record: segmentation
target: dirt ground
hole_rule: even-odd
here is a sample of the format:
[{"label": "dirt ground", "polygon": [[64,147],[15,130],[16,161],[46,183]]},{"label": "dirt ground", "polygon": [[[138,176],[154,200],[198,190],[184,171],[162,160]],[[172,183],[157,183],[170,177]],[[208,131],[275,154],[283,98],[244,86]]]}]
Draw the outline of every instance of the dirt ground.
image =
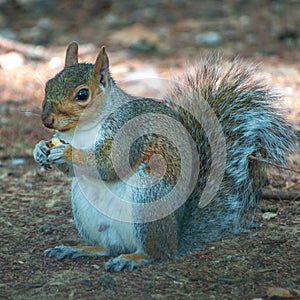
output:
[{"label": "dirt ground", "polygon": [[[70,41],[77,40],[82,46],[79,51],[81,61],[93,62],[99,46],[105,43],[110,57],[113,76],[127,91],[146,96],[160,94],[162,87],[158,82],[139,79],[155,76],[166,79],[181,72],[186,64],[208,51],[219,51],[230,59],[237,55],[260,64],[261,76],[284,96],[282,104],[286,116],[293,124],[298,137],[296,142],[298,149],[290,158],[289,169],[300,170],[300,6],[300,0],[210,1],[151,1],[147,4],[143,1],[125,1],[119,4],[112,1],[84,1],[80,4],[75,1],[0,1],[0,171],[1,184],[0,205],[0,299],[286,299],[300,299],[300,207],[299,203],[300,187],[300,174],[292,171],[274,170],[267,189],[295,194],[294,198],[265,199],[261,202],[256,218],[257,227],[233,237],[216,241],[208,245],[200,252],[153,264],[130,272],[110,273],[105,272],[103,266],[106,259],[93,258],[67,259],[59,261],[47,257],[42,253],[45,249],[59,244],[74,245],[82,244],[72,222],[69,194],[70,181],[58,172],[41,170],[32,158],[32,151],[35,144],[42,139],[48,139],[52,134],[41,126],[40,116],[45,82],[62,68],[65,48]],[[200,33],[211,33],[212,40],[204,40]],[[20,43],[7,44],[7,38],[11,38]],[[269,220],[266,213],[274,213]]]}]

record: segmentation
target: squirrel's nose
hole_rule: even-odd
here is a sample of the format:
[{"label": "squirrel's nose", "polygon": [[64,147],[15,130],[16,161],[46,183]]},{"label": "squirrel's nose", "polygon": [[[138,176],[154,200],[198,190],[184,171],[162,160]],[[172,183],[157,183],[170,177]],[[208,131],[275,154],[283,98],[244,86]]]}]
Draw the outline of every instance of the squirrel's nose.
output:
[{"label": "squirrel's nose", "polygon": [[53,129],[54,127],[55,122],[55,118],[52,116],[48,116],[50,117],[44,118],[42,119],[44,126],[48,128]]}]

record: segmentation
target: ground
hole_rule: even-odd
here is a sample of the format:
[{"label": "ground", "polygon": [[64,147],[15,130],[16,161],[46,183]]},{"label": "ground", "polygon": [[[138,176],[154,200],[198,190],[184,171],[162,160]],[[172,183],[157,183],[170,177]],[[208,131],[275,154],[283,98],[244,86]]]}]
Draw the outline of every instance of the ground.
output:
[{"label": "ground", "polygon": [[[40,119],[44,83],[62,68],[65,48],[71,40],[78,40],[82,46],[80,60],[93,62],[99,45],[106,44],[109,53],[114,77],[128,91],[145,96],[160,94],[162,87],[159,82],[147,79],[154,75],[166,79],[181,72],[188,61],[192,61],[207,51],[220,51],[228,58],[238,55],[259,64],[262,77],[282,94],[285,115],[291,122],[298,137],[295,141],[298,149],[289,159],[289,169],[300,170],[299,132],[300,128],[300,34],[298,26],[300,18],[300,1],[233,1],[154,1],[145,5],[144,1],[128,1],[116,4],[111,1],[85,1],[81,4],[66,1],[0,1],[0,36],[10,37],[21,43],[9,47],[0,40],[0,130],[1,134],[0,153],[1,200],[0,205],[0,299],[141,299],[300,299],[300,270],[299,266],[300,248],[300,208],[299,204],[300,180],[299,172],[276,170],[272,173],[268,189],[277,192],[288,192],[292,197],[277,199],[264,199],[260,204],[256,217],[256,227],[231,238],[216,241],[206,246],[203,251],[156,263],[130,272],[110,273],[105,272],[103,266],[106,259],[93,258],[67,259],[60,261],[46,257],[42,252],[47,248],[58,244],[77,245],[82,243],[72,222],[69,194],[70,181],[54,170],[46,171],[40,169],[32,158],[32,149],[39,140],[49,138],[52,133],[43,128]],[[204,42],[199,34],[205,32],[214,32],[214,40]],[[267,218],[267,212],[273,213],[272,218]],[[146,80],[137,79],[142,75]]]}]

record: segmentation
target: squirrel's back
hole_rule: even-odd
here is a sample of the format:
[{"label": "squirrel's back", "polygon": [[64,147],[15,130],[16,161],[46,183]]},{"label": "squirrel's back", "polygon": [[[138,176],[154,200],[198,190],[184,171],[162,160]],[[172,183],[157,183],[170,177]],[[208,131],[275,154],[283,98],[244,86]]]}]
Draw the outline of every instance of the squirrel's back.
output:
[{"label": "squirrel's back", "polygon": [[[181,251],[198,249],[204,243],[251,226],[257,204],[260,198],[262,186],[266,183],[267,167],[263,160],[273,163],[285,165],[287,154],[293,150],[293,134],[291,126],[278,112],[277,104],[279,97],[255,78],[256,68],[237,59],[231,64],[226,62],[219,55],[210,55],[185,74],[184,78],[177,79],[172,89],[164,99],[167,104],[180,112],[181,122],[188,128],[197,144],[200,165],[199,170],[198,184],[188,202],[184,225],[181,231]],[[195,208],[199,204],[204,207],[200,209]],[[252,160],[253,156],[262,161]]]}]

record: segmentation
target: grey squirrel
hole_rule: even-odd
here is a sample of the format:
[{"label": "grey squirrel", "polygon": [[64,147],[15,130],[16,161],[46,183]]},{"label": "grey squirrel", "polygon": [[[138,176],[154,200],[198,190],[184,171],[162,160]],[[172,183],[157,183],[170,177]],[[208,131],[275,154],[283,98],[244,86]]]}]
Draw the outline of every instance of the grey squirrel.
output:
[{"label": "grey squirrel", "polygon": [[42,122],[46,127],[55,130],[52,141],[40,141],[34,149],[34,158],[41,165],[47,168],[53,165],[69,176],[73,177],[71,192],[73,217],[78,231],[89,246],[68,247],[63,245],[45,250],[45,254],[58,258],[86,256],[114,256],[105,263],[106,271],[130,270],[158,259],[172,257],[179,254],[199,250],[208,242],[240,231],[251,226],[254,214],[267,173],[267,165],[262,162],[249,159],[250,155],[272,162],[285,165],[287,155],[293,151],[293,132],[290,124],[281,117],[274,104],[279,98],[252,76],[256,69],[237,59],[228,66],[219,55],[209,55],[183,76],[179,77],[162,101],[129,95],[119,88],[110,75],[108,58],[105,48],[101,48],[94,64],[78,63],[78,43],[72,42],[67,49],[64,69],[46,83],[42,115]]}]

